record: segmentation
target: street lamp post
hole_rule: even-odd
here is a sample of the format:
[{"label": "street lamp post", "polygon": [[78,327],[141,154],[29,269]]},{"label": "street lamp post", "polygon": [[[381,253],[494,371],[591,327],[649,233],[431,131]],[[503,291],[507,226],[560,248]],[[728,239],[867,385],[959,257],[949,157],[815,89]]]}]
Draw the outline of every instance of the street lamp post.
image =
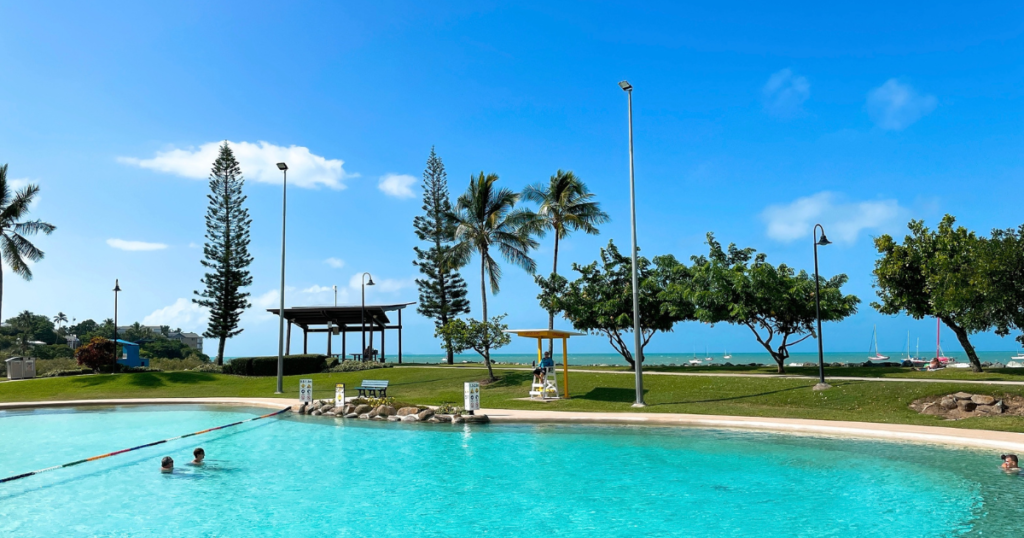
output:
[{"label": "street lamp post", "polygon": [[632,265],[632,280],[634,335],[634,360],[635,370],[636,400],[632,407],[644,407],[642,369],[643,353],[641,345],[641,325],[640,321],[637,258],[637,243],[634,174],[633,151],[632,106],[632,86],[626,81],[620,81],[619,85],[628,95],[629,162],[630,172],[630,196],[632,243],[631,255]]},{"label": "street lamp post", "polygon": [[[368,272],[364,272],[361,278],[361,289],[362,293],[361,312],[361,330],[362,346],[361,353],[364,355],[362,360],[366,360],[365,354],[366,352],[365,325],[365,285],[373,286],[372,276]],[[367,283],[364,277],[369,277],[369,281]]]},{"label": "street lamp post", "polygon": [[276,165],[283,173],[282,219],[281,273],[279,315],[279,338],[278,361],[276,394],[283,394],[283,365],[284,343],[284,319],[285,297],[285,267],[286,209],[287,173],[288,167],[286,163],[281,162]]},{"label": "street lamp post", "polygon": [[334,297],[334,306],[337,307],[337,286],[335,285],[333,285]]},{"label": "street lamp post", "polygon": [[[812,232],[814,241],[814,258],[815,280],[815,298],[817,329],[817,337],[819,360],[819,383],[814,386],[812,390],[825,390],[832,387],[825,382],[823,360],[823,354],[822,331],[820,311],[820,290],[817,249],[819,245],[824,246],[832,243],[827,238],[823,228],[820,224],[816,224]],[[819,240],[817,232],[820,227],[821,235]]]},{"label": "street lamp post", "polygon": [[113,290],[115,294],[114,328],[114,344],[113,348],[114,360],[111,367],[111,374],[113,374],[116,366],[117,354],[117,347],[118,333],[117,329],[118,311],[118,293],[122,290],[119,286],[119,279],[115,279],[115,287]]}]

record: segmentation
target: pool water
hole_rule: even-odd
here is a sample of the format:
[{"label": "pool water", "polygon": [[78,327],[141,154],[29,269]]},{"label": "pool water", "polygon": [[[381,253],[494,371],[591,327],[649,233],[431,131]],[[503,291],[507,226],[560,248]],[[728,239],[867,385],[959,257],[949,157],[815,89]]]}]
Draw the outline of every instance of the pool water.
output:
[{"label": "pool water", "polygon": [[[437,425],[348,421],[285,415],[43,474],[0,485],[0,536],[321,536],[342,537],[595,536],[860,537],[1018,536],[1024,508],[1024,478],[1001,474],[996,453],[921,445],[698,429],[613,426],[507,425]],[[252,417],[267,410],[178,406],[62,410],[0,413],[3,447],[0,476],[17,474]],[[185,466],[195,446],[205,447],[209,464],[202,469]],[[158,472],[160,457],[172,455],[178,468],[171,476]]]}]

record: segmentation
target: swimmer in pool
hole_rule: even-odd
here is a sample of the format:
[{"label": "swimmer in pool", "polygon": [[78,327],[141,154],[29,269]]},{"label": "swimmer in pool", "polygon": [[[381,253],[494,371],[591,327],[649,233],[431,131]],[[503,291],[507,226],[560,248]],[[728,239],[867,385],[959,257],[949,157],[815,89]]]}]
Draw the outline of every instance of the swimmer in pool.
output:
[{"label": "swimmer in pool", "polygon": [[162,457],[160,471],[163,473],[173,473],[174,463],[172,458],[168,456]]},{"label": "swimmer in pool", "polygon": [[203,448],[200,447],[195,449],[193,453],[194,459],[190,464],[194,466],[199,466],[203,465],[204,460],[205,456],[205,452]]},{"label": "swimmer in pool", "polygon": [[1020,469],[1018,465],[1018,456],[1014,454],[1004,454],[1000,456],[1004,463],[1001,466],[1002,470],[1009,472],[1020,472]]}]

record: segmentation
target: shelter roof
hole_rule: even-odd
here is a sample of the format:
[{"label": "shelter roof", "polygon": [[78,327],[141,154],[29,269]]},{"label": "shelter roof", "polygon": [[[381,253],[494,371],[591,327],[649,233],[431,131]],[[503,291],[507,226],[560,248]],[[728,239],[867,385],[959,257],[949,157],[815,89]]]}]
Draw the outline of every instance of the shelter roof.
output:
[{"label": "shelter roof", "polygon": [[554,338],[559,339],[564,338],[568,338],[572,336],[584,336],[588,334],[586,333],[553,329],[515,329],[513,330],[505,330],[504,333],[515,334],[522,337],[537,338]]},{"label": "shelter roof", "polygon": [[139,344],[135,342],[126,341],[124,340],[118,339],[114,341],[122,346],[126,345],[131,346],[139,346]]},{"label": "shelter roof", "polygon": [[[319,325],[326,325],[330,322],[335,325],[359,325],[362,320],[363,307],[359,305],[353,306],[307,306],[284,308],[284,316],[288,321],[302,326]],[[365,305],[366,321],[376,318],[378,322],[386,324],[391,322],[386,313],[401,310],[416,302],[403,303],[375,305]],[[279,315],[279,309],[274,308],[266,310],[275,315]]]}]

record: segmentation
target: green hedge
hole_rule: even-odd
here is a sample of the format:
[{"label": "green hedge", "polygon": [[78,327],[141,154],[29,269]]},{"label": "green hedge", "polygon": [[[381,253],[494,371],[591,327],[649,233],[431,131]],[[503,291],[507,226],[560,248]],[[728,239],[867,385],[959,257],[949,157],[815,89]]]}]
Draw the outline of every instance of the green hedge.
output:
[{"label": "green hedge", "polygon": [[[227,374],[249,376],[277,376],[277,356],[269,357],[236,358],[224,365],[223,371]],[[328,368],[327,357],[323,355],[290,355],[284,357],[284,366],[283,371],[284,375],[297,375],[319,373]]]}]

